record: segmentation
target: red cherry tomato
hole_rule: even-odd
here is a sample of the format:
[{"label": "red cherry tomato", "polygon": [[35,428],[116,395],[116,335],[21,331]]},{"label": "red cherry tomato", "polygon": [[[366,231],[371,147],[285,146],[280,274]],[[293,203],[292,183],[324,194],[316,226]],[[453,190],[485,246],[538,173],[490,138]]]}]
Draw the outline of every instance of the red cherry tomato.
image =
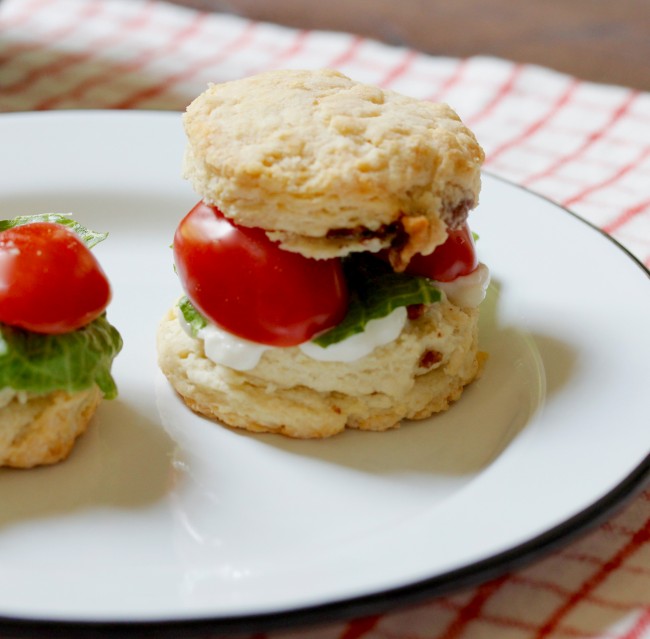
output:
[{"label": "red cherry tomato", "polygon": [[412,275],[424,276],[436,281],[445,282],[452,281],[456,278],[473,272],[478,267],[478,260],[472,235],[466,222],[460,229],[448,231],[448,238],[443,244],[439,246],[429,255],[416,254],[411,260],[406,268],[406,272]]},{"label": "red cherry tomato", "polygon": [[47,222],[35,222],[0,231],[0,322],[38,333],[55,334],[70,332],[88,324],[102,313],[110,301],[111,293],[107,278],[96,259],[82,241],[75,233],[61,225]]},{"label": "red cherry tomato", "polygon": [[240,227],[233,224],[216,208],[199,202],[180,223],[174,236],[174,255],[177,271],[190,301],[208,319],[229,332],[255,342],[276,346],[292,346],[308,340],[317,334],[339,323],[347,310],[347,290],[340,259],[314,260],[280,249],[261,229]]}]

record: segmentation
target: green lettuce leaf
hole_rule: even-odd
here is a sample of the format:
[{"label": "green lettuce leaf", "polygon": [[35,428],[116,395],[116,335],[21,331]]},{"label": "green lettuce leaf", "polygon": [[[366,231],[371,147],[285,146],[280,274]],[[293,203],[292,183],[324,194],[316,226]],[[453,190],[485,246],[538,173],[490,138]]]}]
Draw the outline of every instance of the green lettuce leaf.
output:
[{"label": "green lettuce leaf", "polygon": [[111,373],[112,361],[122,348],[122,340],[120,334],[107,320],[104,314],[85,327],[65,334],[51,335],[35,333],[0,323],[0,388],[9,387],[15,390],[22,390],[37,393],[47,393],[59,390],[74,392],[86,389],[96,383],[106,399],[111,399],[117,396],[117,389]]},{"label": "green lettuce leaf", "polygon": [[15,227],[35,222],[48,222],[60,224],[67,227],[79,236],[88,248],[92,248],[107,237],[108,233],[96,232],[85,227],[74,220],[68,214],[52,213],[41,214],[19,216],[6,220],[0,220],[0,232]]},{"label": "green lettuce leaf", "polygon": [[367,254],[356,254],[344,259],[344,268],[350,295],[350,302],[346,316],[341,323],[311,340],[323,348],[339,342],[354,334],[361,333],[369,321],[385,317],[398,307],[420,304],[430,304],[441,300],[441,291],[426,278],[393,272],[391,268],[380,259]]},{"label": "green lettuce leaf", "polygon": [[193,337],[197,337],[199,330],[207,326],[208,321],[191,303],[187,296],[183,296],[178,302],[178,306],[185,321],[189,326]]}]

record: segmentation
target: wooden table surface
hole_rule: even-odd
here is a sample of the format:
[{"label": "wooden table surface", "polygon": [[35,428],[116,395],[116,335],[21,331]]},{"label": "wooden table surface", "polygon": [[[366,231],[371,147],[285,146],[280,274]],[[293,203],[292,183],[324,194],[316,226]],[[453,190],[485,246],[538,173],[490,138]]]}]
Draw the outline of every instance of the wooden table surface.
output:
[{"label": "wooden table surface", "polygon": [[375,38],[389,44],[406,45],[427,53],[457,57],[476,55],[493,55],[520,62],[535,63],[574,75],[582,79],[623,85],[643,90],[650,90],[650,0],[319,0],[175,0],[180,4],[207,10],[227,11],[249,18],[309,29],[343,30]]}]

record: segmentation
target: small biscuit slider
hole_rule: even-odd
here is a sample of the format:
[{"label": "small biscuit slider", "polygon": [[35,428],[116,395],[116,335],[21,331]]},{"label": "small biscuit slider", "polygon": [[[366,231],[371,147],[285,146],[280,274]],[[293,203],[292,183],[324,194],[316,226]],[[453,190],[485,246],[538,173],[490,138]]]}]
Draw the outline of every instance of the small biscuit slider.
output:
[{"label": "small biscuit slider", "polygon": [[111,299],[111,289],[105,273],[89,249],[107,236],[86,229],[67,216],[53,213],[18,217],[0,222],[0,466],[26,468],[59,462],[67,457],[79,436],[83,433],[102,398],[114,398],[117,393],[110,366],[123,345],[118,331],[107,321],[105,311]]},{"label": "small biscuit slider", "polygon": [[354,81],[338,72],[283,70],[211,86],[190,104],[183,119],[188,140],[183,172],[202,199],[179,224],[174,239],[174,261],[185,295],[160,323],[157,341],[160,368],[189,407],[199,413],[250,431],[279,433],[298,438],[328,437],[348,427],[380,431],[398,426],[402,419],[421,419],[448,408],[480,371],[477,332],[478,308],[490,280],[487,268],[479,263],[466,218],[478,201],[483,152],[475,138],[448,106],[421,101]]}]

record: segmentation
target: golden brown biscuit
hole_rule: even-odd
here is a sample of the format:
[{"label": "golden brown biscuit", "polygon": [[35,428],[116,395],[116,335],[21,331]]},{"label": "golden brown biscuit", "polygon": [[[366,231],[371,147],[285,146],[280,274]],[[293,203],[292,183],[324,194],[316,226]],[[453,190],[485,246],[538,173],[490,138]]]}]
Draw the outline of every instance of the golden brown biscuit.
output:
[{"label": "golden brown biscuit", "polygon": [[[284,70],[211,86],[190,105],[183,119],[188,141],[184,161],[184,173],[202,199],[239,225],[260,228],[284,250],[298,252],[309,258],[343,257],[353,252],[388,250],[393,270],[402,271],[414,253],[429,254],[447,238],[448,230],[461,227],[478,200],[483,153],[474,136],[448,106],[421,101],[354,81],[335,71],[304,71]],[[478,351],[478,310],[443,294],[440,301],[422,307],[420,315],[411,315],[396,339],[353,361],[324,361],[307,356],[300,346],[267,349],[253,368],[241,372],[207,358],[202,340],[188,336],[173,309],[160,323],[157,339],[159,367],[188,406],[196,412],[254,432],[274,432],[298,438],[325,438],[348,428],[383,431],[398,426],[403,419],[421,419],[448,408],[479,373],[483,356]]]},{"label": "golden brown biscuit", "polygon": [[89,422],[102,398],[102,393],[96,385],[87,390],[74,393],[58,391],[43,395],[36,395],[25,393],[11,393],[8,397],[6,389],[2,391],[4,395],[0,412],[0,467],[29,468],[40,465],[53,464],[65,459],[71,451],[77,438],[85,431]]},{"label": "golden brown biscuit", "polygon": [[354,251],[375,251],[391,246],[391,262],[400,271],[415,252],[427,254],[446,239],[446,229],[458,227],[478,201],[483,151],[472,134],[449,106],[422,101],[357,82],[333,70],[312,71],[280,70],[212,86],[190,104],[183,120],[188,139],[183,172],[203,200],[220,208],[225,215],[241,225],[264,228],[283,248],[317,258],[342,256]]},{"label": "golden brown biscuit", "polygon": [[318,438],[331,436],[347,428],[381,431],[397,427],[402,419],[422,419],[445,409],[461,395],[463,388],[478,375],[482,356],[477,351],[478,310],[461,308],[446,301],[429,306],[420,318],[409,321],[397,340],[376,349],[369,355],[353,362],[322,362],[306,357],[298,347],[273,349],[265,352],[257,366],[249,371],[241,372],[216,364],[205,356],[202,341],[189,337],[181,327],[174,309],[170,310],[159,326],[157,341],[160,368],[186,403],[192,410],[230,425],[256,432],[274,432],[297,438]]}]

